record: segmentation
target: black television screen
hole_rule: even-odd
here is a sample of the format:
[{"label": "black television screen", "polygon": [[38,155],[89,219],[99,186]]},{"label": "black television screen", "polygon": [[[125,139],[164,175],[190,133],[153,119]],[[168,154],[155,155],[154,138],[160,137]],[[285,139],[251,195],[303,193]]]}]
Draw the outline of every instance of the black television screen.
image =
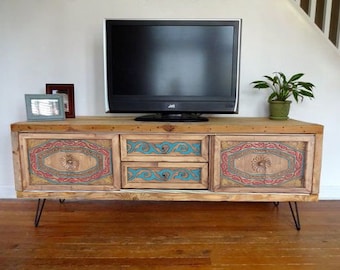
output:
[{"label": "black television screen", "polygon": [[197,119],[202,121],[201,115],[206,113],[211,114],[229,114],[238,112],[239,72],[241,19],[227,20],[118,20],[106,19],[104,25],[105,89],[106,95],[107,113],[142,113],[153,114],[136,120],[146,120],[185,121],[190,116],[189,121]]}]

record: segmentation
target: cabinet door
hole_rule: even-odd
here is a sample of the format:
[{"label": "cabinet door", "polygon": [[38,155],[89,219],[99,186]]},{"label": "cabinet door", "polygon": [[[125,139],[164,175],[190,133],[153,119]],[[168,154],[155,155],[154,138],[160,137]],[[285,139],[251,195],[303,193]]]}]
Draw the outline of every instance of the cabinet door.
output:
[{"label": "cabinet door", "polygon": [[208,162],[208,136],[204,135],[167,135],[162,134],[158,135],[121,135],[121,157],[122,161],[159,161],[174,162],[172,161],[181,162]]},{"label": "cabinet door", "polygon": [[208,185],[208,163],[177,163],[159,162],[161,163],[153,162],[148,163],[142,162],[122,162],[122,188],[139,188],[146,189],[144,188],[167,189],[207,189]]},{"label": "cabinet door", "polygon": [[19,140],[22,155],[21,158],[22,170],[23,190],[57,190],[64,191],[87,190],[112,190],[120,188],[120,176],[119,155],[118,136],[113,135],[79,134],[19,134]]},{"label": "cabinet door", "polygon": [[314,154],[314,135],[255,135],[253,136],[216,136],[214,140],[214,173],[212,181],[212,190],[217,191],[240,192],[254,192],[303,193],[310,194],[312,189],[312,177]]}]

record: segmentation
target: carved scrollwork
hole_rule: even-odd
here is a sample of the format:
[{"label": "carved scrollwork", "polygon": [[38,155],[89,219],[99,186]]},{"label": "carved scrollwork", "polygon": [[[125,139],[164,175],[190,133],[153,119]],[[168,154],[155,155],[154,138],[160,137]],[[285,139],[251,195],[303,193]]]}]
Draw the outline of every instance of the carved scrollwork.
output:
[{"label": "carved scrollwork", "polygon": [[258,155],[252,159],[251,166],[252,164],[252,169],[256,172],[265,172],[272,164],[271,165],[271,160],[266,156],[262,155]]},{"label": "carved scrollwork", "polygon": [[73,156],[70,154],[66,154],[65,156],[60,159],[61,164],[66,170],[71,171],[77,170],[79,167],[79,160],[78,160]]},{"label": "carved scrollwork", "polygon": [[199,156],[201,153],[201,144],[192,142],[191,143],[179,141],[180,142],[172,142],[164,141],[159,143],[155,143],[146,141],[142,141],[138,140],[139,141],[127,140],[127,153],[141,153],[145,155],[151,155],[149,154],[158,155],[162,155],[166,154],[177,153],[183,155],[194,155]]},{"label": "carved scrollwork", "polygon": [[144,181],[157,182],[174,181],[181,181],[185,182],[193,181],[198,182],[201,178],[201,169],[183,168],[170,168],[158,170],[151,168],[128,168],[128,181],[131,182],[140,179]]}]

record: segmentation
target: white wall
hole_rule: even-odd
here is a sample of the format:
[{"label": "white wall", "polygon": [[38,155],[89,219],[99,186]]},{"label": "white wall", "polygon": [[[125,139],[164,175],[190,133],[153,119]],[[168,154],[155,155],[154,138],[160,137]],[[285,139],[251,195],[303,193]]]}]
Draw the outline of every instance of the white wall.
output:
[{"label": "white wall", "polygon": [[336,103],[340,96],[340,55],[321,34],[296,7],[295,1],[289,0],[130,0],[0,0],[0,103],[0,197],[15,198],[12,167],[10,133],[9,123],[26,120],[24,93],[45,93],[45,83],[75,83],[75,103],[77,115],[99,115],[104,113],[102,37],[102,23],[104,18],[243,18],[241,73],[240,111],[239,116],[267,116],[266,93],[251,89],[250,82],[274,71],[283,71],[289,74],[300,72],[306,73],[304,79],[311,81],[316,85],[315,100],[307,100],[298,106],[294,104],[290,116],[296,119],[325,124],[322,177],[321,182],[321,199],[340,199],[340,172],[337,157],[340,147],[337,141],[340,136],[340,126],[338,120],[340,113],[340,106]]}]

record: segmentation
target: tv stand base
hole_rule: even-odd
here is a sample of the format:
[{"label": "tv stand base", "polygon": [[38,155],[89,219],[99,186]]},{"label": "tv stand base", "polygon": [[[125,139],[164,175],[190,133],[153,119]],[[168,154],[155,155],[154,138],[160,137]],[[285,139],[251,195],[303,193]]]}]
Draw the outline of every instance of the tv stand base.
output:
[{"label": "tv stand base", "polygon": [[198,114],[183,113],[177,114],[165,114],[161,113],[163,114],[156,114],[146,115],[140,116],[135,118],[135,121],[151,121],[156,122],[154,121],[165,122],[204,122],[209,121],[209,119]]},{"label": "tv stand base", "polygon": [[[292,206],[292,202],[288,201],[292,217],[293,218],[296,230],[300,231],[301,227],[299,215],[297,202],[294,202],[295,210],[294,210]],[[34,223],[35,227],[38,227],[40,222],[40,220],[44,207],[45,203],[47,199],[46,198],[42,199],[39,198],[37,203],[37,207],[36,212]],[[65,202],[65,199],[59,199],[59,201],[61,204]],[[279,202],[274,202],[274,204],[277,208],[279,206]]]},{"label": "tv stand base", "polygon": [[[317,201],[319,192],[322,150],[323,126],[291,119],[284,121],[273,121],[266,118],[243,117],[218,118],[209,117],[209,122],[186,123],[154,122],[137,122],[129,117],[95,117],[79,117],[62,121],[19,122],[11,125],[12,149],[16,191],[18,198],[39,199],[35,223],[37,227],[45,204],[45,199],[88,200],[133,200],[156,201],[215,201],[284,202]],[[296,228],[300,228],[299,215],[296,203],[290,205]],[[166,115],[167,119],[183,120],[183,116]]]}]

